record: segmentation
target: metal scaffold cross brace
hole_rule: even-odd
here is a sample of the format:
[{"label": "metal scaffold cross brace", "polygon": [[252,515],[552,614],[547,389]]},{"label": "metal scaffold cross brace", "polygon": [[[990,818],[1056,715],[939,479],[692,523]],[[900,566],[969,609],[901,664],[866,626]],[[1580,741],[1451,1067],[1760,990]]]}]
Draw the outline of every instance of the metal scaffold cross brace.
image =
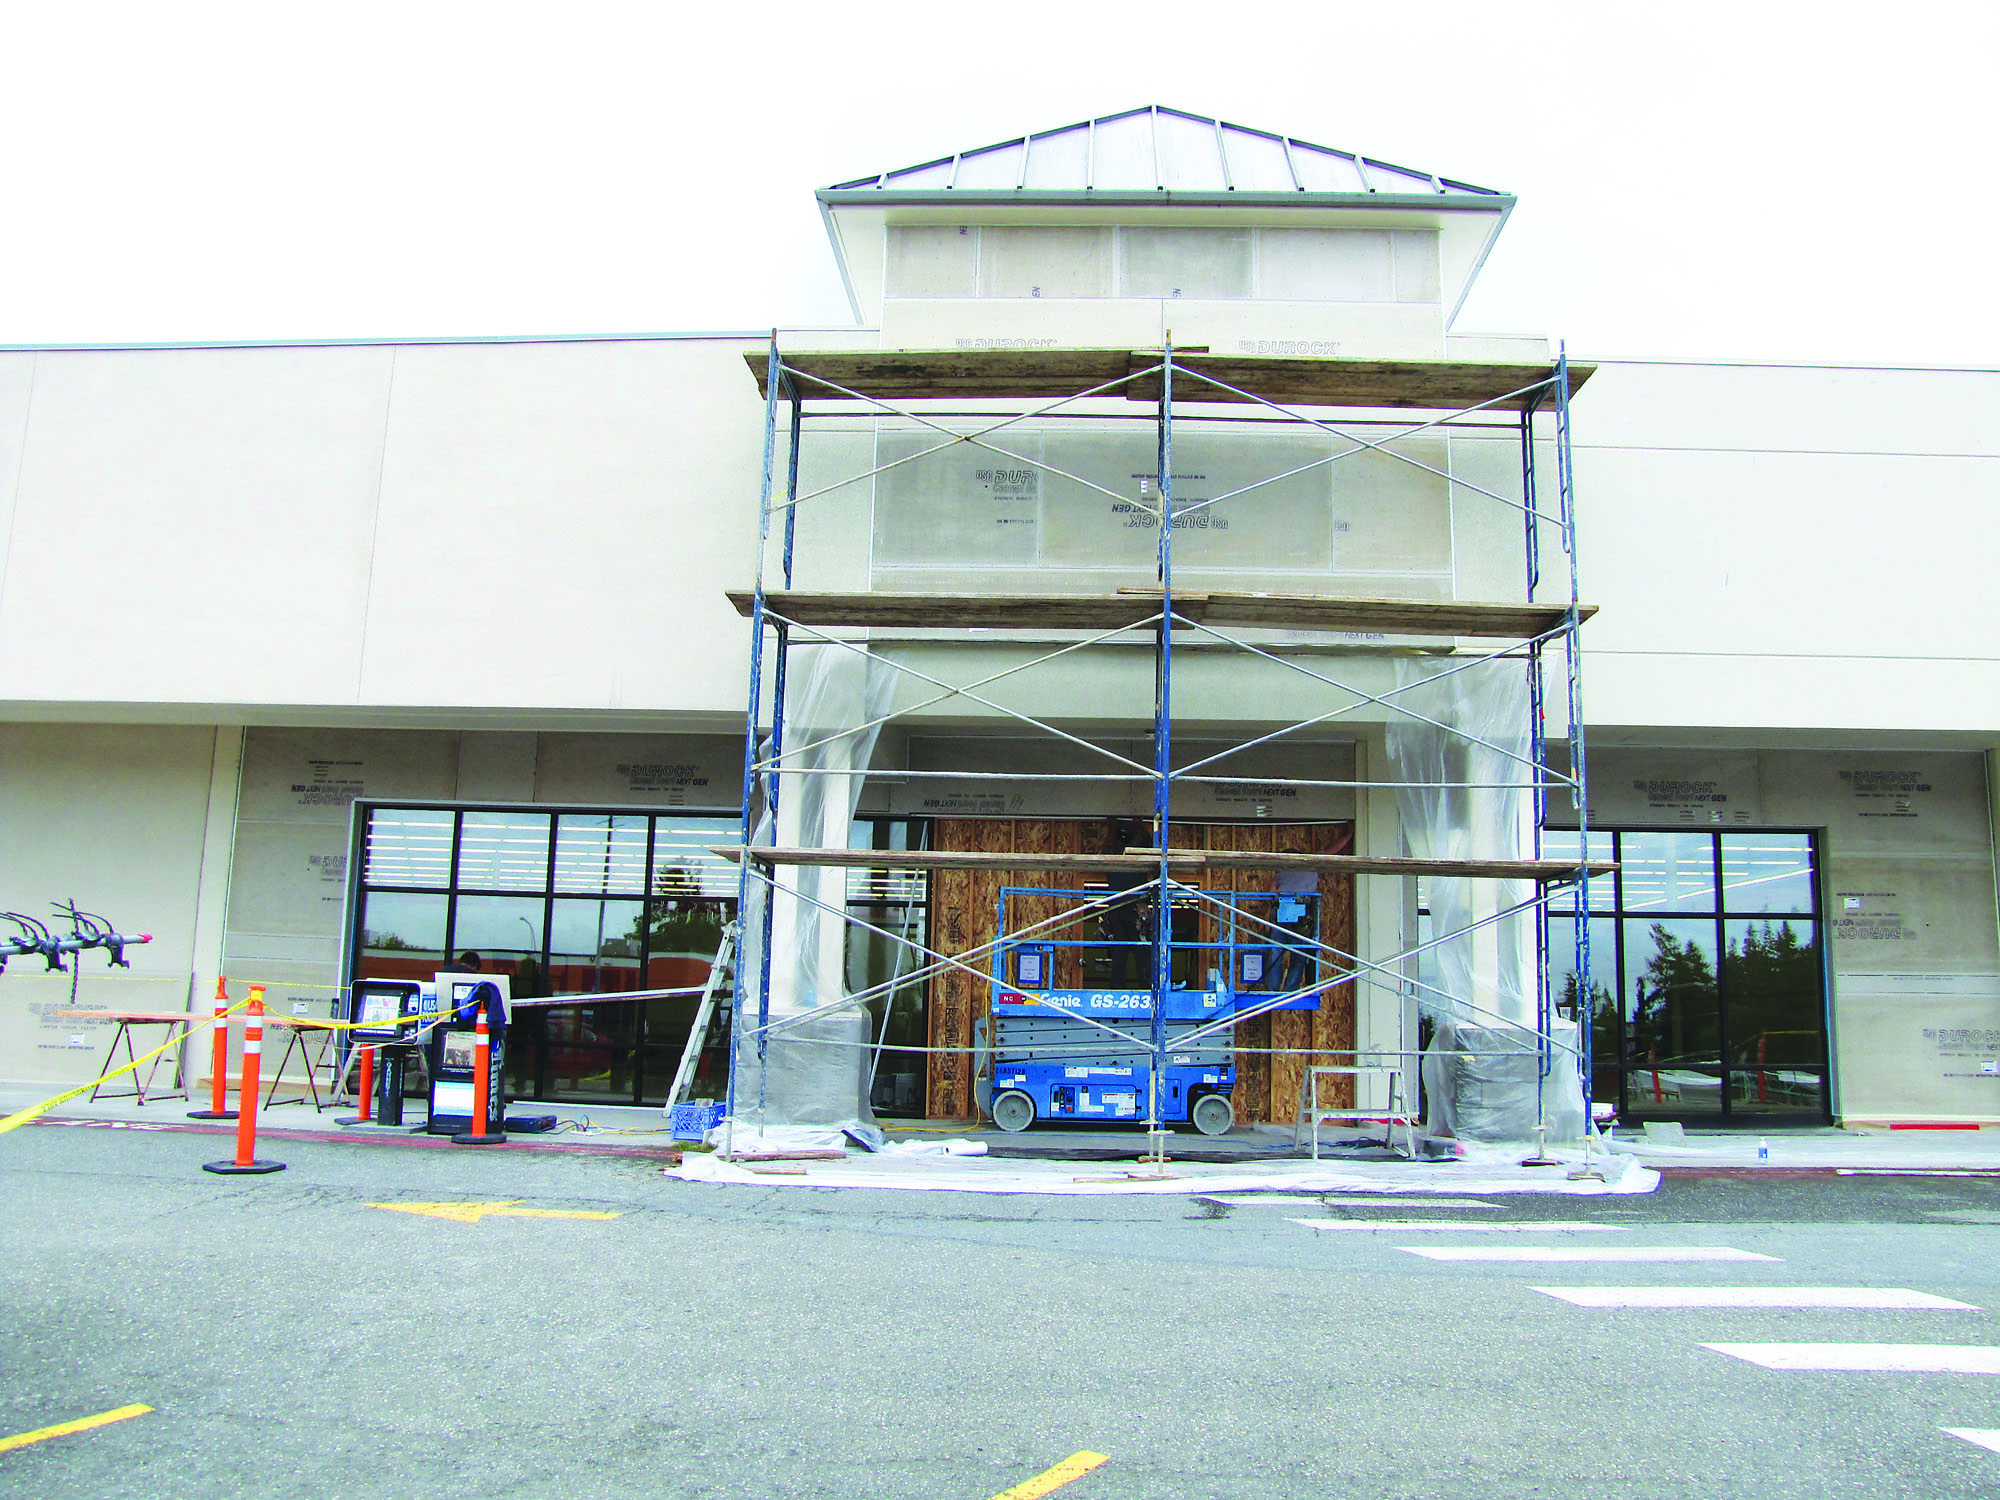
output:
[{"label": "metal scaffold cross brace", "polygon": [[[1109,910],[1146,903],[1149,1004],[1118,1025],[1058,996],[1042,1012],[1077,1029],[1056,1050],[1142,1049],[1149,1160],[1166,1160],[1168,1051],[1230,1035],[1244,1054],[1325,1056],[1327,1044],[1255,1047],[1237,1029],[1270,1013],[1365,988],[1517,1038],[1536,1058],[1536,1117],[1546,1130],[1557,1060],[1572,1061],[1589,1120],[1590,1015],[1582,1004],[1572,1040],[1549,988],[1552,892],[1573,892],[1576,912],[1587,913],[1589,880],[1608,865],[1544,860],[1540,835],[1556,792],[1574,804],[1580,851],[1588,841],[1579,629],[1594,611],[1579,600],[1569,398],[1588,374],[1561,355],[1545,366],[1215,357],[1204,350],[1049,351],[783,354],[775,337],[753,365],[766,398],[756,579],[734,599],[749,621],[751,642],[737,897],[744,932],[731,1049],[729,1118],[767,1119],[773,1046],[871,1049],[878,1062],[890,1031],[859,1040],[816,1028],[950,977],[1001,998],[1008,961],[1027,942],[1069,947]],[[784,845],[787,782],[848,795],[874,774],[894,779],[1149,787],[1150,819],[1143,864],[1110,895],[1077,900],[1056,915],[1015,923],[1002,906],[992,938],[953,945],[866,918],[803,872],[865,862],[868,851]],[[807,594],[793,589],[801,507],[966,446],[1109,500],[1154,528],[1152,589],[1113,593]],[[1532,810],[1518,841],[1474,854],[1373,855],[1336,868],[1358,880],[1426,872],[1434,882],[1526,878],[1533,894],[1495,900],[1392,954],[1364,957],[1361,943],[1309,937],[1184,878],[1204,857],[1176,833],[1177,788],[1278,785],[1414,797],[1524,797]],[[1494,503],[1521,515],[1525,569],[1523,599],[1511,604],[1186,590],[1176,575],[1176,533],[1223,507],[1257,506],[1284,484],[1361,454],[1443,482],[1448,502]],[[1176,657],[1196,645],[1343,695],[1336,705],[1213,745],[1176,764]],[[1487,768],[1481,775],[1265,776],[1221,774],[1226,761],[1367,713],[1449,739]],[[1192,1027],[1173,1025],[1177,910],[1203,913],[1271,949],[1307,952],[1327,976],[1276,995],[1233,993],[1227,1011]],[[1260,427],[1290,425],[1343,446],[1195,499],[1177,494],[1176,421],[1182,407],[1257,407]],[[961,704],[1085,758],[1085,767],[947,770],[873,765],[873,748],[884,725],[923,723]],[[1017,689],[1035,673],[1148,646],[1154,687],[1147,756],[1122,753],[1077,715],[1021,706]],[[1116,400],[1147,408],[1155,453],[1138,498],[998,435],[1038,421],[1120,418],[1099,409]],[[1437,639],[1459,659],[1386,689],[1305,662],[1249,632],[1366,630]],[[1416,972],[1420,962],[1524,920],[1533,922],[1533,996],[1525,1014]],[[939,439],[802,490],[799,460],[809,399],[848,419],[896,422]],[[861,663],[916,691],[843,716],[798,721],[788,676],[797,647]],[[1508,414],[1518,423],[1521,476],[1518,496],[1407,451],[1408,438]],[[816,991],[786,978],[783,1014],[774,1011],[774,965],[796,965],[822,923],[913,957],[890,981],[855,985],[821,972]],[[1528,713],[1521,737],[1479,731],[1422,701],[1440,684],[1487,670],[1526,674]],[[1420,409],[1386,438],[1319,413],[1336,409]],[[918,409],[951,400],[1020,404],[1016,411],[985,410],[970,427]],[[1551,533],[1568,565],[1566,597],[1547,599],[1540,552]],[[933,671],[912,648],[969,648],[972,673]],[[1015,856],[1023,869],[1084,872],[1101,855]],[[1579,995],[1590,995],[1588,921],[1576,916],[1573,965]],[[1546,724],[1549,657],[1561,656],[1563,725]],[[896,1051],[966,1057],[970,1041],[953,1033]],[[914,879],[954,866],[942,851],[902,863]],[[1410,1055],[1399,1025],[1395,1049],[1353,1042],[1336,1055]],[[739,1097],[739,1061],[755,1048],[756,1098]],[[995,639],[993,631],[1079,631],[1055,642]],[[1538,479],[1538,444],[1555,450],[1553,498]],[[1242,857],[1217,850],[1217,869],[1246,869]],[[1567,739],[1567,765],[1550,763],[1555,740]],[[1467,655],[1460,640],[1496,641]],[[1001,870],[1008,856],[970,856]]]}]

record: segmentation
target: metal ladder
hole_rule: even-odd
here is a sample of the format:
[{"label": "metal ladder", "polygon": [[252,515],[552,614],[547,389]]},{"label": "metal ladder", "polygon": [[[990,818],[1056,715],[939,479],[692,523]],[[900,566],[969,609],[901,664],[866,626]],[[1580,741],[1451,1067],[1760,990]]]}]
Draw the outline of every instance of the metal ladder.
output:
[{"label": "metal ladder", "polygon": [[699,1057],[712,1026],[718,992],[726,975],[733,979],[733,963],[739,930],[738,924],[733,922],[726,926],[703,991],[674,1079],[662,1111],[670,1115],[676,1104],[681,1103],[692,1081]]}]

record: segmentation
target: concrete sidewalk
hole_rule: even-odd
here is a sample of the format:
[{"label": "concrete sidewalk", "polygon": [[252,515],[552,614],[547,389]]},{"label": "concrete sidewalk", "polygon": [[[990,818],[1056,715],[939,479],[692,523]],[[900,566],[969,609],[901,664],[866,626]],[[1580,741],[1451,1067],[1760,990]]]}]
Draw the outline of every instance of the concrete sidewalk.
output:
[{"label": "concrete sidewalk", "polygon": [[[666,1118],[657,1107],[514,1102],[509,1105],[510,1118],[553,1116],[559,1121],[553,1132],[519,1134],[509,1138],[523,1145],[545,1142],[627,1149],[642,1144],[665,1149],[673,1145]],[[427,1112],[421,1100],[407,1100],[403,1125],[398,1127],[348,1127],[338,1122],[356,1113],[352,1099],[314,1109],[309,1100],[302,1103],[282,1097],[272,1105],[258,1110],[258,1137],[311,1137],[362,1140],[422,1135]],[[55,1107],[44,1119],[61,1122],[120,1125],[130,1128],[200,1128],[235,1133],[235,1122],[205,1122],[188,1119],[191,1110],[207,1108],[206,1092],[196,1099],[152,1099],[142,1105],[129,1096],[89,1102],[87,1095]],[[0,1082],[0,1117],[34,1105],[56,1092],[45,1085]],[[228,1097],[233,1108],[237,1098],[233,1089]]]},{"label": "concrete sidewalk", "polygon": [[[1787,1128],[1766,1133],[1655,1128],[1617,1131],[1599,1147],[1653,1169],[1759,1169],[1862,1172],[2000,1172],[2000,1129]],[[1111,1162],[1136,1158],[1145,1147],[1143,1132],[1124,1130],[1034,1130],[1020,1134],[887,1120],[883,1127],[891,1142],[955,1137],[983,1143],[991,1158],[1030,1161]],[[559,1142],[568,1147],[671,1148],[674,1144],[662,1111],[653,1107],[514,1101],[510,1116],[556,1116],[555,1132],[512,1136],[521,1145]],[[1168,1145],[1171,1158],[1212,1166],[1300,1160],[1307,1153],[1292,1146],[1289,1129],[1251,1125],[1214,1138],[1177,1130]],[[419,1134],[425,1117],[421,1101],[410,1100],[400,1130],[359,1130],[336,1123],[354,1112],[352,1100],[320,1108],[283,1100],[259,1113],[259,1134],[360,1139]],[[46,1118],[147,1128],[217,1128],[188,1120],[189,1110],[205,1107],[206,1097],[196,1100],[75,1099],[58,1107]],[[1322,1150],[1322,1160],[1342,1168],[1410,1165],[1372,1139],[1352,1138]],[[0,1116],[34,1105],[54,1092],[46,1084],[0,1083]],[[1470,1147],[1468,1156],[1495,1162],[1508,1153],[1494,1147]]]},{"label": "concrete sidewalk", "polygon": [[1882,1127],[1785,1129],[1769,1132],[1688,1130],[1681,1134],[1656,1126],[1650,1131],[1614,1132],[1610,1149],[1654,1168],[1767,1169],[1864,1172],[1913,1171],[2000,1171],[2000,1128],[1896,1129]]}]

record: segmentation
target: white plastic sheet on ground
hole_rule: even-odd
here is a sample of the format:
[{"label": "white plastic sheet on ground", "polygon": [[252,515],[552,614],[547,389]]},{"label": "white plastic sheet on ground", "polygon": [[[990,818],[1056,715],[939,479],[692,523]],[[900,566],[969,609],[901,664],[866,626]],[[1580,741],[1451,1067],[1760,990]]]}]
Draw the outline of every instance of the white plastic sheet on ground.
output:
[{"label": "white plastic sheet on ground", "polygon": [[[850,1156],[843,1160],[784,1163],[785,1175],[768,1174],[707,1154],[691,1154],[664,1175],[684,1181],[735,1186],[841,1188],[1055,1195],[1203,1195],[1265,1191],[1336,1193],[1533,1193],[1590,1196],[1648,1193],[1658,1186],[1659,1174],[1627,1157],[1609,1158],[1594,1150],[1591,1164],[1606,1180],[1570,1180],[1567,1165],[1528,1169],[1507,1162],[1393,1163],[1341,1163],[1290,1161],[1247,1164],[1173,1162],[1162,1177],[1141,1164],[1022,1160],[897,1153]],[[1572,1163],[1581,1163],[1581,1153],[1571,1152]]]}]

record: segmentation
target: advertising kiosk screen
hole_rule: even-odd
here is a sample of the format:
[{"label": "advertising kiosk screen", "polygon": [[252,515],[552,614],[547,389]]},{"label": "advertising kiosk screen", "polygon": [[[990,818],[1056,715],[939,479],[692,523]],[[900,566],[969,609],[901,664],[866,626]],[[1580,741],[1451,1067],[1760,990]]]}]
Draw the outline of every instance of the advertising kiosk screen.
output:
[{"label": "advertising kiosk screen", "polygon": [[363,981],[355,988],[351,1018],[357,1027],[356,1035],[366,1039],[393,1037],[400,1031],[396,1021],[405,1013],[409,1001],[419,992],[416,984],[403,982]]}]

